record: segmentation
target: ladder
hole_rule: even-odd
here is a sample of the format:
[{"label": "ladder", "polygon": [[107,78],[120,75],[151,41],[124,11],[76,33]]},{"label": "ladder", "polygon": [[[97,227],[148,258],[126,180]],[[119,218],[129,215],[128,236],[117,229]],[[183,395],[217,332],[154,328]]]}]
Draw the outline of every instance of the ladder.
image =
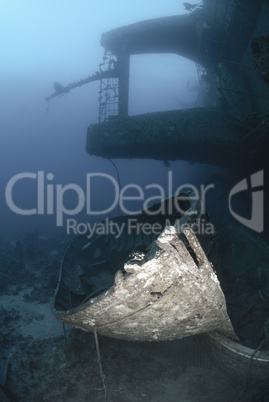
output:
[{"label": "ladder", "polygon": [[[106,121],[112,116],[118,116],[118,103],[119,87],[118,78],[111,77],[113,78],[104,78],[100,80],[99,99],[98,97],[99,105],[99,123]],[[99,64],[99,68],[100,72],[106,71],[114,69],[117,62],[116,56],[105,50],[105,53],[103,57],[103,62]]]}]

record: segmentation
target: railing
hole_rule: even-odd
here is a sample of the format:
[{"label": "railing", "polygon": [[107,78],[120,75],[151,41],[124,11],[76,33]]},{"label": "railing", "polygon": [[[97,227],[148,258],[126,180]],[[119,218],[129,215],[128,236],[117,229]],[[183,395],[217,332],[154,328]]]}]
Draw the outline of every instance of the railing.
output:
[{"label": "railing", "polygon": [[[99,123],[107,120],[110,116],[114,116],[118,115],[119,86],[119,79],[115,77],[111,77],[107,78],[100,78],[99,102]],[[100,74],[104,71],[109,71],[115,69],[118,62],[116,56],[107,51],[106,50],[103,58],[103,62],[99,64]]]}]

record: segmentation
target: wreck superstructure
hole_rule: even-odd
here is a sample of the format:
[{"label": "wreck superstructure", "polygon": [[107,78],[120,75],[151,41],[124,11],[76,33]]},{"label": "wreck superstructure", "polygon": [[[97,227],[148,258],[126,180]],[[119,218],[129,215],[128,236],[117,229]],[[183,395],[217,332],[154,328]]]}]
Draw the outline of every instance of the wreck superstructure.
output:
[{"label": "wreck superstructure", "polygon": [[[268,3],[261,1],[230,1],[222,0],[206,1],[189,14],[144,21],[116,29],[102,35],[101,43],[107,52],[116,56],[117,61],[118,93],[118,112],[116,116],[107,116],[101,124],[91,125],[88,129],[86,149],[88,153],[110,158],[146,158],[196,161],[229,167],[248,165],[250,160],[264,161],[263,139],[268,128],[267,111],[269,107],[268,85],[255,64],[255,59],[263,59],[263,55],[256,52],[253,44],[262,32],[266,32],[269,15]],[[208,88],[206,107],[157,113],[151,113],[128,117],[129,81],[130,58],[133,54],[175,53],[191,60],[199,66],[201,72],[200,76]],[[252,155],[254,147],[257,155]],[[259,144],[255,139],[259,136]]]},{"label": "wreck superstructure", "polygon": [[[88,127],[86,150],[90,154],[108,158],[147,158],[165,160],[187,160],[229,167],[247,166],[250,160],[260,167],[267,161],[265,150],[265,139],[269,124],[268,115],[269,103],[268,70],[269,72],[268,39],[269,2],[262,0],[205,0],[197,5],[184,3],[187,10],[186,14],[148,20],[121,27],[105,33],[101,36],[101,44],[105,50],[103,61],[99,66],[99,71],[84,79],[64,87],[56,82],[54,87],[56,92],[45,99],[48,101],[55,96],[67,93],[74,88],[100,79],[99,108],[99,122]],[[129,92],[129,76],[131,56],[152,53],[180,55],[196,63],[201,83],[206,89],[204,107],[164,112],[149,113],[137,116],[128,116]]]},{"label": "wreck superstructure", "polygon": [[[84,80],[66,87],[56,86],[56,93],[47,99],[92,81],[100,80],[99,109],[99,123],[88,127],[86,150],[89,154],[109,158],[147,158],[165,160],[185,160],[245,170],[245,174],[256,168],[265,169],[268,164],[266,141],[269,125],[269,55],[269,38],[268,33],[269,1],[235,0],[204,0],[200,6],[190,7],[191,13],[145,21],[119,28],[103,34],[100,42],[106,51],[99,71]],[[165,227],[159,238],[132,236],[128,233],[119,241],[109,234],[100,235],[90,238],[85,235],[75,239],[64,256],[54,302],[54,314],[60,320],[87,331],[122,339],[146,341],[170,340],[196,334],[218,330],[225,334],[220,341],[211,336],[209,344],[216,344],[222,354],[220,360],[226,360],[230,372],[232,359],[233,370],[246,378],[250,371],[250,363],[245,374],[246,362],[250,361],[255,379],[268,378],[268,352],[255,353],[251,348],[238,346],[232,350],[233,341],[226,342],[225,336],[236,338],[230,319],[223,309],[225,302],[217,277],[211,268],[221,264],[210,255],[215,245],[211,238],[207,238],[205,244],[210,246],[207,251],[192,232],[183,230],[186,213],[191,207],[180,216],[178,226]],[[175,53],[191,60],[197,64],[200,76],[207,88],[205,107],[145,114],[136,116],[128,116],[129,90],[129,73],[132,54]],[[250,262],[254,264],[256,272],[259,265],[255,257],[259,253],[248,233],[242,232],[238,236],[249,251],[253,245],[253,254],[244,265],[235,260],[235,267],[242,265],[244,273],[250,271]],[[126,223],[130,217],[115,217],[115,223]],[[232,250],[227,253],[233,257],[238,238],[231,243]],[[143,210],[142,223],[154,223],[144,219],[151,214]],[[240,367],[235,371],[237,360],[240,355]],[[261,246],[265,251],[267,259],[268,250],[266,246]],[[227,234],[223,241],[229,244]],[[155,222],[162,220],[158,215]],[[233,284],[238,277],[232,277]]]}]

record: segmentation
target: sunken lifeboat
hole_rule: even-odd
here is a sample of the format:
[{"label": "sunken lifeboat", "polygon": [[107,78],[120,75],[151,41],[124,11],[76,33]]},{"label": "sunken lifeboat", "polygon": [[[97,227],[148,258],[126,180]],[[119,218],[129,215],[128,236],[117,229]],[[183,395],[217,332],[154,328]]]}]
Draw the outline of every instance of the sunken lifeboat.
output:
[{"label": "sunken lifeboat", "polygon": [[[110,223],[121,225],[124,229],[118,238],[112,233],[95,234],[90,238],[86,235],[76,237],[67,250],[62,261],[59,281],[55,296],[53,309],[56,317],[61,321],[87,331],[110,337],[136,341],[160,341],[177,339],[196,334],[216,330],[232,338],[237,338],[234,331],[226,310],[226,302],[217,277],[207,256],[213,252],[213,238],[212,233],[195,236],[195,228],[201,219],[205,220],[200,211],[200,203],[191,197],[181,194],[136,215],[122,216],[109,220]],[[141,228],[131,231],[129,224],[130,219]],[[173,204],[169,212],[166,206]]]}]

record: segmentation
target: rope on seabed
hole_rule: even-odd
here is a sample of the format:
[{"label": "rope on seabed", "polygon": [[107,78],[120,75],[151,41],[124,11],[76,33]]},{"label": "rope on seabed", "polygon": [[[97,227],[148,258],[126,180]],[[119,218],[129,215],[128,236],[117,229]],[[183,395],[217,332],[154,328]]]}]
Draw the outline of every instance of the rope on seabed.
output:
[{"label": "rope on seabed", "polygon": [[102,382],[103,388],[100,390],[103,390],[105,394],[105,399],[106,397],[106,389],[107,389],[105,381],[105,376],[103,372],[101,360],[100,351],[99,347],[98,336],[97,330],[98,329],[94,328],[95,345],[96,345],[97,354],[99,369],[100,374]]}]

